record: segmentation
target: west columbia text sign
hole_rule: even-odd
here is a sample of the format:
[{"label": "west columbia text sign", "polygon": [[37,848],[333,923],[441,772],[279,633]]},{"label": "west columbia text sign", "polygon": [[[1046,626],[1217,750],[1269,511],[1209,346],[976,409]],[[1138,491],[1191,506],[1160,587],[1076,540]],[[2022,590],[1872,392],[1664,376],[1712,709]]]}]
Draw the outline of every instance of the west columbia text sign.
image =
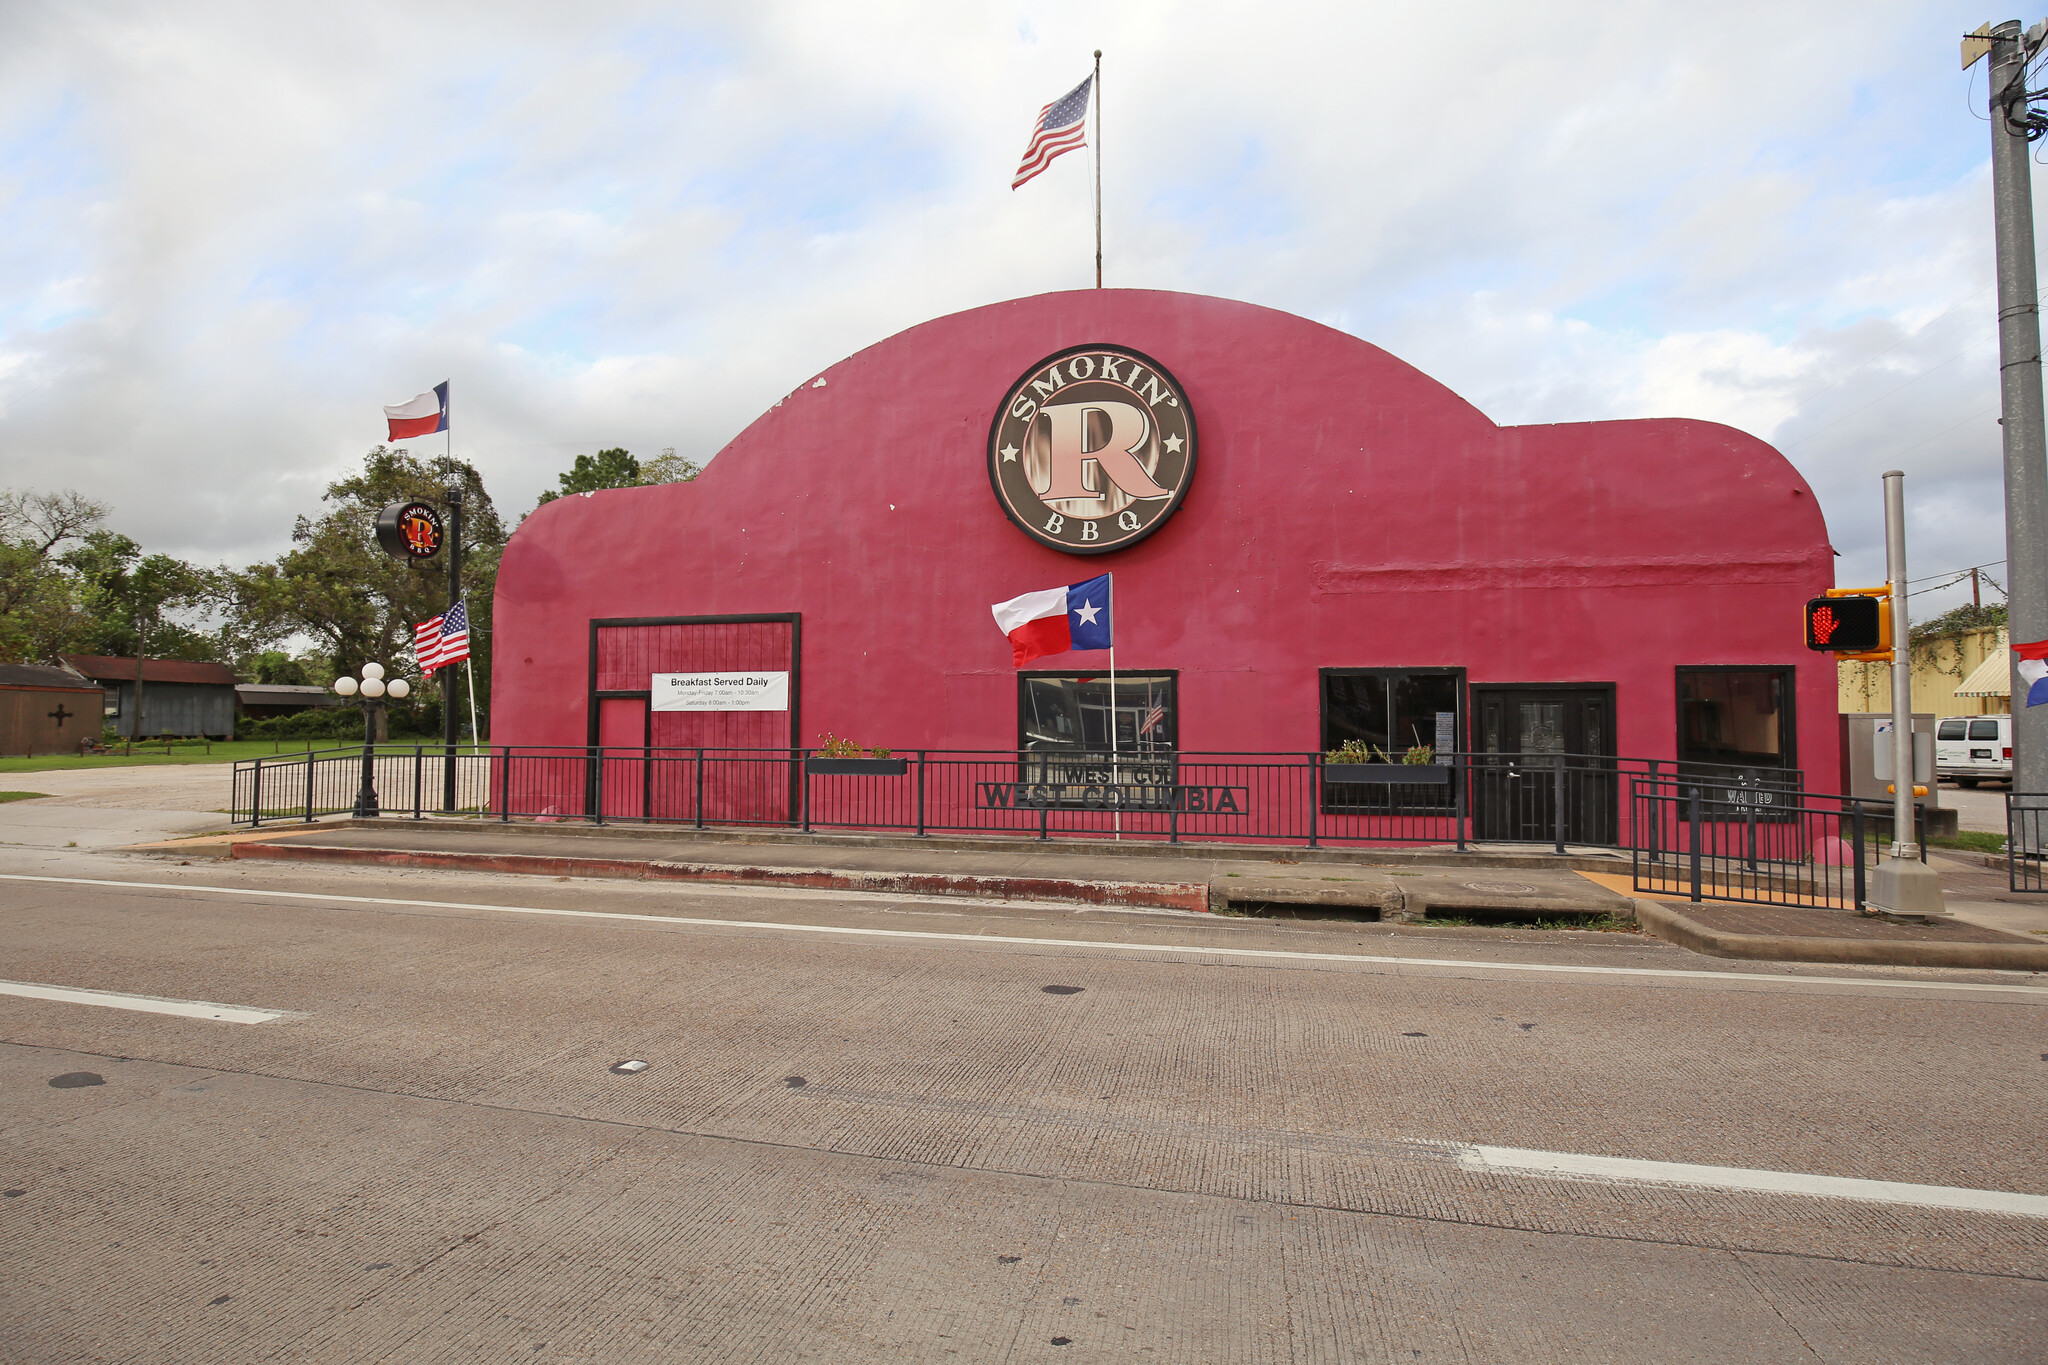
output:
[{"label": "west columbia text sign", "polygon": [[1249,812],[1249,791],[1248,787],[1120,784],[1090,784],[977,782],[977,804],[984,809],[1038,809],[1042,808],[1174,812],[1185,814],[1242,815]]}]

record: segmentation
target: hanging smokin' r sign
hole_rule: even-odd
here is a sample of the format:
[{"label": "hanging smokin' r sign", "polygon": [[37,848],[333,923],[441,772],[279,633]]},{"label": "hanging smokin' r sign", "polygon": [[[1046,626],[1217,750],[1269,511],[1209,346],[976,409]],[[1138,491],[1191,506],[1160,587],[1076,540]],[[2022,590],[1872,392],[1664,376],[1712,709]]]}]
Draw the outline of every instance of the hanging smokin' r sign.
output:
[{"label": "hanging smokin' r sign", "polygon": [[1069,349],[1041,361],[1017,381],[1006,394],[991,429],[988,457],[990,479],[999,504],[1018,528],[1043,545],[1068,553],[1086,555],[1126,548],[1156,531],[1180,505],[1195,470],[1197,441],[1193,416],[1178,382],[1148,357],[1117,345],[1092,345]]}]

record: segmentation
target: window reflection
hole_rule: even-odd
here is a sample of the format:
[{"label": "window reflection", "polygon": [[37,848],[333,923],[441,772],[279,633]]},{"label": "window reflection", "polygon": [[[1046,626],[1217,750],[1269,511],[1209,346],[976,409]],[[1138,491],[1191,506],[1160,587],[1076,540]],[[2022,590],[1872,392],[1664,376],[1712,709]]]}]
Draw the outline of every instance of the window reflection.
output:
[{"label": "window reflection", "polygon": [[1683,762],[1778,768],[1793,768],[1789,698],[1792,670],[1781,668],[1681,668],[1677,670],[1679,739],[1679,758]]},{"label": "window reflection", "polygon": [[1118,674],[1113,690],[1107,674],[1020,675],[1020,781],[1079,789],[1113,783],[1171,787],[1178,734],[1176,679],[1172,674]]}]

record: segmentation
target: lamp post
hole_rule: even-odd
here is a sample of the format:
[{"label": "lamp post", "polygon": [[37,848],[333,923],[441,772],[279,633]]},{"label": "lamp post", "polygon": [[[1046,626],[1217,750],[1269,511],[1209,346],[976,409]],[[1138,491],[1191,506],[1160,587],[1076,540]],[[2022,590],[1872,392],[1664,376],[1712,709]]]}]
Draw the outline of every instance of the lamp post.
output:
[{"label": "lamp post", "polygon": [[377,717],[383,711],[387,698],[394,701],[405,699],[410,693],[410,685],[403,677],[384,681],[385,670],[381,664],[371,662],[363,665],[360,679],[345,674],[334,681],[333,690],[344,698],[357,698],[364,714],[365,731],[360,784],[352,814],[354,818],[374,818],[380,815],[379,802],[374,787],[374,748]]}]

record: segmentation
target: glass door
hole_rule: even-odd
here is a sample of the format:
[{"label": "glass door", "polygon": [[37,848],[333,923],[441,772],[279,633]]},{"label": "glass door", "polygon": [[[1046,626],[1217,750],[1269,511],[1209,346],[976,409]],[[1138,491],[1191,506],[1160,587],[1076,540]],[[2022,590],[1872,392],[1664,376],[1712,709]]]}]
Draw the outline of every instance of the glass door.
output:
[{"label": "glass door", "polygon": [[1561,770],[1562,786],[1564,839],[1568,842],[1610,844],[1618,837],[1618,780],[1612,760],[1612,684],[1559,685],[1473,685],[1472,692],[1478,732],[1473,761],[1472,812],[1475,839],[1540,842],[1557,838]]}]

